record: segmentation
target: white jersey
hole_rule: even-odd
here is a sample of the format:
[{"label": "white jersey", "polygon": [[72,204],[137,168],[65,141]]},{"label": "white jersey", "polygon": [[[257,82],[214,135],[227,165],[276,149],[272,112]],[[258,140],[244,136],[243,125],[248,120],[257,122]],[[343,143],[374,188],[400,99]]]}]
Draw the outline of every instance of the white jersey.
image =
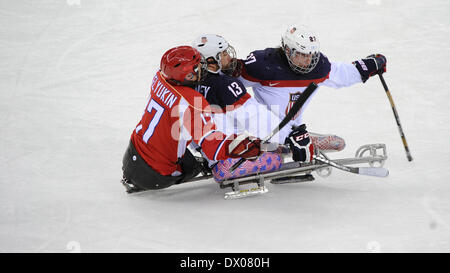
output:
[{"label": "white jersey", "polygon": [[[274,128],[278,126],[281,120],[278,116],[264,105],[259,102],[253,97],[249,97],[242,105],[229,111],[219,114],[214,114],[214,120],[218,129],[228,134],[247,132],[251,135],[263,139],[270,135]],[[291,131],[291,126],[287,125],[270,139],[270,142],[274,142],[282,144],[284,143],[285,139]]]}]

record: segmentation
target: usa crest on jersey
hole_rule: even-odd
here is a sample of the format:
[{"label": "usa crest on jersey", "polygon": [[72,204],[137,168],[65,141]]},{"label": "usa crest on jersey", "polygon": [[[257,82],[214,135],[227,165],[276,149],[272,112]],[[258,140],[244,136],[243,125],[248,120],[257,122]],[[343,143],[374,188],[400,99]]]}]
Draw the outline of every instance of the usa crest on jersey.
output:
[{"label": "usa crest on jersey", "polygon": [[[297,101],[301,94],[301,92],[296,92],[298,93],[290,93],[289,100],[285,111],[285,115],[287,115],[287,114],[290,110],[296,101]],[[293,120],[297,119],[300,114],[301,111],[299,110],[295,116],[291,119]]]}]

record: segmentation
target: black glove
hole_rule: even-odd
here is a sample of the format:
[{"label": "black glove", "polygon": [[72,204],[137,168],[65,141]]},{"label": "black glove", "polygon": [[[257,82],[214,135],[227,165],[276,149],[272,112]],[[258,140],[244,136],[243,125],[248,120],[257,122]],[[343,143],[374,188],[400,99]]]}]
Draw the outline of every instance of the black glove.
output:
[{"label": "black glove", "polygon": [[363,83],[367,81],[368,78],[379,73],[379,72],[383,73],[386,72],[386,65],[387,61],[385,56],[381,54],[372,54],[363,59],[355,61],[353,63],[356,67],[361,75],[361,76]]},{"label": "black glove", "polygon": [[293,160],[307,163],[312,161],[314,153],[314,147],[312,142],[309,136],[309,134],[306,130],[306,126],[307,125],[303,124],[299,126],[293,126],[292,131],[286,139],[284,144],[288,144],[293,154]]}]

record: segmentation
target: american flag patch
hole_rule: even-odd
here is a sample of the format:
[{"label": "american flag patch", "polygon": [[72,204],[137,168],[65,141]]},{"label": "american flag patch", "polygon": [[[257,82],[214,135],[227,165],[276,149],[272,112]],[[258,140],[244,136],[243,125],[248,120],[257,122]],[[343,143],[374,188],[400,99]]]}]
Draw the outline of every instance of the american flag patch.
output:
[{"label": "american flag patch", "polygon": [[[286,116],[294,104],[299,98],[301,94],[301,92],[296,92],[298,93],[290,93],[290,97],[285,112],[285,114]],[[292,119],[293,120],[297,119],[300,114],[301,110],[301,108],[297,113]]]}]

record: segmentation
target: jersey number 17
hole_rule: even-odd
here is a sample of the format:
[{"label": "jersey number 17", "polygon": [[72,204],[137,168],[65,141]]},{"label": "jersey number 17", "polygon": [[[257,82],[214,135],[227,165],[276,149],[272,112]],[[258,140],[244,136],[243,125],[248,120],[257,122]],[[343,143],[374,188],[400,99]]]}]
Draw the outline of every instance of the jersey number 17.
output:
[{"label": "jersey number 17", "polygon": [[[144,132],[143,137],[143,141],[147,144],[149,139],[150,139],[154,132],[156,126],[158,125],[161,118],[163,114],[165,109],[155,101],[152,99],[149,103],[147,108],[146,110],[150,115],[154,109],[155,110],[155,114],[154,115],[150,121],[147,130]],[[141,124],[136,127],[136,133],[138,133],[143,127],[142,123]]]}]

